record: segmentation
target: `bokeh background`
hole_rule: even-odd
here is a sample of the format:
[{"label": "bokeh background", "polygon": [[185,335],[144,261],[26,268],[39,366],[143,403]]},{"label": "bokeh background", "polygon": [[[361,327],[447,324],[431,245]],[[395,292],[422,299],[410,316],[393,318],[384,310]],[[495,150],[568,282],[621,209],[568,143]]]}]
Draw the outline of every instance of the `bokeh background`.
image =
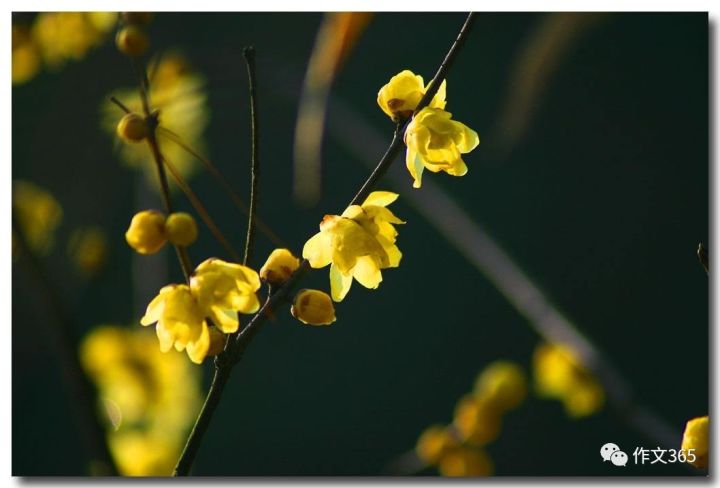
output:
[{"label": "bokeh background", "polygon": [[[687,419],[708,413],[708,279],[694,255],[698,243],[708,240],[708,19],[706,14],[587,14],[558,19],[555,14],[482,13],[448,78],[448,110],[480,134],[481,145],[465,158],[470,170],[464,178],[426,174],[507,252],[553,303],[613,362],[640,402],[655,411],[680,436]],[[420,432],[431,424],[451,421],[454,406],[484,366],[497,359],[515,360],[529,372],[539,336],[488,280],[402,196],[413,191],[409,174],[403,186],[385,181],[380,187],[401,193],[393,211],[408,223],[400,228],[401,267],[387,271],[378,291],[357,286],[337,308],[339,320],[330,328],[300,326],[284,309],[258,335],[234,373],[193,470],[197,475],[385,475],[396,458],[412,449]],[[394,128],[375,103],[377,90],[403,68],[431,78],[463,21],[464,13],[377,13],[371,20],[335,76],[328,111],[341,107],[354,115],[346,121],[336,116],[323,144],[322,193],[316,205],[302,206],[293,199],[293,140],[303,79],[323,14],[158,13],[149,29],[154,52],[179,50],[205,79],[210,119],[204,134],[205,152],[246,199],[249,182],[249,113],[243,46],[257,47],[261,157],[260,216],[298,252],[325,213],[340,213],[368,173],[368,166],[346,140],[365,141],[357,119],[389,142]],[[12,178],[32,181],[52,192],[64,210],[53,248],[41,261],[72,317],[76,339],[100,324],[136,325],[147,303],[162,285],[183,279],[170,249],[152,258],[133,255],[123,236],[133,212],[162,204],[141,173],[121,164],[114,138],[101,128],[101,107],[114,89],[134,86],[132,66],[115,48],[112,33],[85,57],[12,88]],[[19,259],[13,263],[13,475],[83,475],[88,473],[87,457],[53,340],[45,330],[57,321],[41,296],[41,288]],[[487,447],[498,475],[689,475],[701,473],[680,465],[627,466],[623,470],[600,460],[599,447],[613,441],[630,454],[636,446],[657,447],[610,408],[576,421],[568,418],[560,403],[533,396],[506,417],[499,439]],[[190,183],[237,249],[244,243],[245,220],[206,172],[199,171]],[[65,245],[76,227],[99,226],[108,238],[106,266],[90,278],[77,273]],[[224,253],[201,224],[201,237],[190,250],[193,261]],[[259,234],[252,266],[259,268],[274,245]],[[305,285],[327,289],[327,270],[312,273]],[[32,23],[32,14],[13,14],[13,23]],[[189,203],[177,192],[178,207],[190,211]],[[211,361],[202,367],[206,389]]]}]

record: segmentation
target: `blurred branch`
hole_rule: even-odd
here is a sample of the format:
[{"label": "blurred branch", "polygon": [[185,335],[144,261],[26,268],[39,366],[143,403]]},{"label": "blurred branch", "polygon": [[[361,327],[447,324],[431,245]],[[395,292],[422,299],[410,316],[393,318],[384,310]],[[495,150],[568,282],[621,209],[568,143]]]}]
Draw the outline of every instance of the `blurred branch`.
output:
[{"label": "blurred branch", "polygon": [[486,138],[501,145],[500,150],[508,152],[524,137],[531,123],[536,110],[541,106],[543,95],[564,58],[570,54],[578,39],[606,17],[607,13],[587,12],[559,12],[546,14],[523,44],[520,51],[515,58],[510,76],[507,84],[509,88],[502,105],[495,129],[496,135]]},{"label": "blurred branch", "polygon": [[47,303],[47,307],[57,321],[57,326],[45,323],[49,338],[57,353],[63,375],[70,389],[71,409],[77,414],[76,418],[88,449],[91,465],[102,475],[118,475],[117,469],[107,444],[104,423],[100,417],[98,395],[95,386],[84,373],[77,353],[79,342],[76,337],[77,328],[50,278],[47,274],[40,260],[28,244],[25,234],[13,214],[12,221],[13,244],[19,248],[20,258],[42,291],[42,296]]},{"label": "blurred branch", "polygon": [[373,13],[363,12],[330,12],[324,14],[307,68],[299,103],[294,143],[293,195],[296,201],[305,206],[314,205],[320,197],[321,189],[321,159],[322,145],[325,129],[325,121],[328,97],[334,80],[343,62],[349,54],[372,17]]},{"label": "blurred branch", "polygon": [[[228,342],[224,351],[216,357],[216,369],[213,382],[208,392],[204,405],[188,438],[186,445],[174,471],[174,476],[187,476],[191,469],[205,433],[209,427],[213,415],[219,403],[232,369],[242,358],[248,346],[267,319],[270,312],[278,305],[288,300],[292,291],[310,268],[308,260],[303,260],[299,267],[282,287],[270,294],[265,303],[253,317],[245,328],[241,330],[232,343]],[[416,108],[416,112],[425,107],[435,94],[470,32],[475,17],[475,13],[470,13],[435,76],[426,94]],[[392,164],[403,144],[401,135],[403,129],[397,128],[391,144],[372,173],[364,183],[351,204],[365,199],[377,182]]]}]

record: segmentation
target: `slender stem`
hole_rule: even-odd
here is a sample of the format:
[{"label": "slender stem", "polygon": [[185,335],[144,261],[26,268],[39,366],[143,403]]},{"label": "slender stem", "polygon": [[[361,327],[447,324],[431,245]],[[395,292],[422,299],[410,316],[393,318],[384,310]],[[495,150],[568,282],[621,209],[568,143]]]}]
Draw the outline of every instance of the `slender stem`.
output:
[{"label": "slender stem", "polygon": [[[298,268],[283,286],[272,294],[243,330],[234,336],[230,337],[223,352],[216,360],[216,375],[229,375],[232,368],[242,357],[249,344],[266,321],[269,313],[278,305],[287,300],[295,287],[310,268],[309,261],[303,260]],[[227,380],[226,377],[220,385],[212,384],[206,400],[206,404],[201,411],[174,472],[174,476],[187,476],[191,468]],[[364,183],[350,204],[359,202],[365,199],[396,158],[402,147],[401,134],[408,123],[397,127],[392,141],[376,168]],[[439,79],[443,79],[453,62],[471,29],[475,14],[470,13],[439,69],[426,95],[416,109],[417,112],[426,106],[437,91],[440,83],[434,83]],[[206,408],[209,401],[211,406]]]},{"label": "slender stem", "polygon": [[98,394],[94,385],[84,372],[77,353],[78,341],[75,335],[77,328],[50,278],[47,274],[40,260],[28,244],[25,234],[13,215],[12,221],[13,243],[19,247],[19,251],[24,262],[37,283],[41,286],[48,308],[56,319],[58,324],[46,324],[51,343],[55,346],[62,367],[61,371],[69,387],[73,406],[92,461],[100,464],[102,475],[117,475],[118,471],[107,444],[105,428],[99,414]]},{"label": "slender stem", "polygon": [[255,216],[257,212],[258,192],[258,182],[260,170],[258,154],[259,150],[259,139],[258,116],[256,85],[255,48],[251,46],[243,49],[243,55],[246,61],[249,84],[250,107],[252,142],[251,165],[251,183],[246,240],[244,253],[243,264],[247,264],[251,257],[252,253],[254,234],[255,221]]}]

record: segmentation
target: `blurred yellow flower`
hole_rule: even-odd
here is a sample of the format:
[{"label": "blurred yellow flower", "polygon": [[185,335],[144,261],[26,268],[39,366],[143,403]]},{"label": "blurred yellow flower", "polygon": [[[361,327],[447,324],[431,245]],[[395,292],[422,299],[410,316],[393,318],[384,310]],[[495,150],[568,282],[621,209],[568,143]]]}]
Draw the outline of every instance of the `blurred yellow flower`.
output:
[{"label": "blurred yellow flower", "polygon": [[540,395],[561,400],[564,404],[566,412],[572,417],[584,417],[595,413],[604,405],[604,391],[602,387],[587,369],[580,363],[575,354],[568,346],[560,344],[542,344],[537,347],[533,356],[534,373],[536,389]]},{"label": "blurred yellow flower", "polygon": [[13,216],[17,219],[17,223],[25,237],[28,246],[35,252],[46,255],[54,243],[54,232],[61,222],[63,213],[61,206],[51,193],[37,185],[28,181],[17,180],[13,181],[12,201]]},{"label": "blurred yellow flower", "polygon": [[106,235],[100,228],[96,227],[77,228],[71,235],[68,244],[68,252],[74,264],[80,271],[86,275],[91,275],[97,273],[104,265],[106,260],[108,248]]},{"label": "blurred yellow flower", "polygon": [[192,424],[202,401],[200,387],[201,371],[191,366],[180,354],[173,352],[164,355],[155,345],[156,339],[147,331],[124,327],[105,325],[93,329],[84,339],[80,348],[80,359],[83,367],[97,387],[108,418],[108,438],[110,447],[121,474],[132,476],[149,476],[170,475],[182,448],[187,430]]},{"label": "blurred yellow flower", "polygon": [[[684,452],[685,456],[689,458],[688,462],[698,468],[703,469],[708,468],[709,446],[709,416],[693,418],[687,422],[683,436],[681,448]],[[690,462],[690,454],[695,454],[695,459]]]},{"label": "blurred yellow flower", "polygon": [[26,82],[33,78],[39,71],[41,67],[41,59],[37,47],[32,39],[28,28],[21,25],[12,25],[12,84],[21,84]]},{"label": "blurred yellow flower", "polygon": [[448,452],[460,446],[457,440],[449,429],[442,425],[433,425],[424,430],[418,439],[415,448],[415,452],[419,458],[428,464],[435,464]]},{"label": "blurred yellow flower", "polygon": [[461,398],[455,409],[453,423],[459,434],[462,439],[471,445],[480,446],[484,445],[494,440],[498,436],[501,426],[501,412],[497,410],[496,405],[491,400],[486,397],[478,398],[472,395],[468,395]]},{"label": "blurred yellow flower", "polygon": [[60,68],[68,60],[81,60],[91,48],[95,47],[103,41],[108,31],[114,26],[118,14],[107,12],[47,12],[38,14],[32,27],[32,36],[47,66],[52,69]]},{"label": "blurred yellow flower", "polygon": [[520,405],[525,398],[527,393],[527,383],[525,375],[520,367],[516,364],[509,361],[500,360],[492,363],[486,367],[477,377],[473,393],[476,398],[481,398],[486,399],[493,404],[499,412],[504,412],[515,408]]},{"label": "blurred yellow flower", "polygon": [[393,224],[404,224],[386,207],[398,198],[397,194],[384,191],[377,191],[370,194],[362,204],[349,206],[341,216],[333,215],[326,215],[320,225],[320,231],[307,241],[303,249],[303,256],[313,268],[321,268],[331,264],[330,272],[331,294],[334,301],[342,301],[351,287],[353,278],[367,288],[376,289],[382,280],[381,270],[398,266],[402,255],[395,243],[397,233]]},{"label": "blurred yellow flower", "polygon": [[330,325],[336,321],[336,317],[334,307],[331,298],[326,293],[319,290],[304,289],[297,293],[291,308],[291,314],[303,323],[310,325]]},{"label": "blurred yellow flower", "polygon": [[292,254],[288,249],[274,249],[260,270],[259,275],[262,280],[273,285],[280,285],[287,281],[294,272],[300,265],[299,259]]},{"label": "blurred yellow flower", "polygon": [[[209,110],[207,106],[207,97],[204,78],[191,71],[184,57],[176,53],[167,53],[153,62],[148,70],[150,84],[149,97],[151,108],[159,110],[159,121],[158,138],[163,156],[171,162],[185,180],[193,176],[198,166],[196,158],[172,140],[179,137],[182,142],[200,154],[204,153],[205,145],[203,135],[209,119]],[[150,151],[146,144],[124,144],[118,137],[116,141],[121,160],[130,167],[141,169],[153,185],[157,180],[156,168],[152,161]],[[102,107],[102,125],[108,134],[115,135],[118,123],[125,114],[112,102],[106,101]],[[142,113],[142,104],[136,88],[114,90],[110,95],[114,96],[135,113]]]},{"label": "blurred yellow flower", "polygon": [[[394,121],[410,117],[427,90],[428,87],[424,85],[423,76],[415,75],[411,70],[405,70],[392,77],[388,83],[381,88],[378,94],[377,102],[381,109]],[[429,105],[431,107],[440,109],[444,109],[446,104],[446,82],[444,79]]]},{"label": "blurred yellow flower", "polygon": [[177,351],[185,350],[192,361],[198,364],[202,363],[207,354],[210,344],[210,335],[205,317],[189,286],[176,284],[165,286],[148,306],[145,314],[141,319],[141,325],[147,326],[157,322],[156,331],[162,352],[167,352],[174,346]]},{"label": "blurred yellow flower", "polygon": [[479,138],[476,132],[463,124],[451,119],[451,114],[443,109],[426,107],[413,117],[405,133],[405,142],[407,146],[406,157],[406,164],[407,168],[414,179],[414,188],[420,188],[424,169],[434,172],[443,171],[454,176],[464,176],[467,172],[467,167],[461,156],[473,150],[479,143]]},{"label": "blurred yellow flower", "polygon": [[442,476],[451,477],[471,477],[490,476],[493,472],[493,463],[484,451],[462,447],[448,451],[440,460],[438,468]]},{"label": "blurred yellow flower", "polygon": [[237,313],[253,314],[261,307],[256,292],[260,287],[260,280],[257,272],[248,267],[239,264],[231,263],[215,258],[210,258],[198,265],[190,280],[190,288],[203,314],[211,319],[218,329],[225,333],[231,333],[237,331],[239,324]]}]

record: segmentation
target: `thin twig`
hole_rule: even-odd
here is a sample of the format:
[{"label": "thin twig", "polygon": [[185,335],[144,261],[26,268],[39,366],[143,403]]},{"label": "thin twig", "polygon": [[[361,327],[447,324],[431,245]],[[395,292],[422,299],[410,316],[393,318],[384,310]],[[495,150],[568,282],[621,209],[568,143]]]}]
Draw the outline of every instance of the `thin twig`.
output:
[{"label": "thin twig", "polygon": [[259,162],[259,139],[258,116],[256,84],[255,49],[251,46],[243,48],[243,55],[245,59],[248,73],[250,105],[252,143],[251,156],[251,180],[250,199],[246,240],[243,260],[243,264],[247,265],[252,254],[255,222],[254,222],[257,211],[258,193],[258,182],[260,169]]},{"label": "thin twig", "polygon": [[[249,344],[267,319],[269,313],[279,304],[286,301],[295,287],[310,268],[309,261],[303,260],[299,267],[282,287],[270,296],[266,302],[254,316],[248,324],[236,337],[233,343],[228,342],[226,349],[216,360],[216,376],[224,380],[211,386],[206,399],[207,408],[203,407],[175,469],[174,476],[187,476],[189,473],[205,433],[209,427],[211,419],[219,401],[226,382],[231,370],[240,360]],[[400,128],[397,128],[390,146],[373,172],[364,183],[351,204],[363,200],[370,192],[395,159],[401,147]],[[436,79],[444,78],[469,32],[475,15],[470,13],[436,75]],[[440,84],[433,82],[428,91],[429,97],[425,104],[433,98]],[[418,104],[418,110],[424,107]]]},{"label": "thin twig", "polygon": [[57,324],[46,324],[49,337],[57,352],[62,366],[61,370],[70,389],[70,395],[74,409],[77,413],[77,420],[87,445],[91,461],[98,464],[100,475],[117,475],[118,471],[107,444],[104,424],[99,415],[98,393],[94,385],[84,372],[77,353],[78,341],[75,335],[77,328],[57,291],[40,260],[28,244],[25,234],[13,215],[12,220],[13,244],[18,246],[21,257],[27,268],[41,288],[49,310],[57,320]]}]

